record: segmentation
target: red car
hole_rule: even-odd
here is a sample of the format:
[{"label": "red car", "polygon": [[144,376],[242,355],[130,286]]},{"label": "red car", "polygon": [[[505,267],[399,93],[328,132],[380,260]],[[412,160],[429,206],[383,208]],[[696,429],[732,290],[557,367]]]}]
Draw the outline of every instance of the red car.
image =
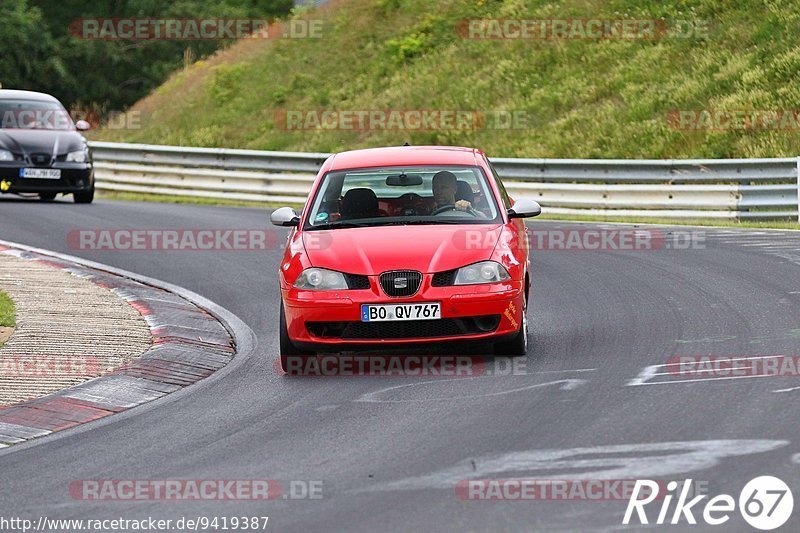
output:
[{"label": "red car", "polygon": [[280,347],[282,368],[287,371],[289,358],[302,358],[316,354],[366,349],[409,347],[438,343],[473,342],[494,346],[495,354],[524,355],[527,349],[527,307],[531,282],[525,223],[521,219],[541,214],[539,203],[524,198],[513,203],[486,156],[480,150],[457,147],[392,147],[344,152],[330,156],[317,174],[303,212],[299,215],[290,207],[279,208],[270,215],[272,224],[292,227],[280,268],[281,303],[280,314]]}]

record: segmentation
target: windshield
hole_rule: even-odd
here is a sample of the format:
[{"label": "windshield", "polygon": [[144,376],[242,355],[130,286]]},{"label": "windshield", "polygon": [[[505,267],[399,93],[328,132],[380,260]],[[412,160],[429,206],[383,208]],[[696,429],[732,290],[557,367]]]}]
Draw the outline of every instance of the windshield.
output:
[{"label": "windshield", "polygon": [[460,224],[495,223],[500,220],[498,208],[486,177],[480,168],[459,166],[434,166],[416,167],[412,166],[346,170],[326,173],[312,202],[305,229],[323,229],[364,226],[417,224]]},{"label": "windshield", "polygon": [[0,99],[0,129],[70,130],[75,129],[74,123],[66,110],[58,102],[17,99]]}]

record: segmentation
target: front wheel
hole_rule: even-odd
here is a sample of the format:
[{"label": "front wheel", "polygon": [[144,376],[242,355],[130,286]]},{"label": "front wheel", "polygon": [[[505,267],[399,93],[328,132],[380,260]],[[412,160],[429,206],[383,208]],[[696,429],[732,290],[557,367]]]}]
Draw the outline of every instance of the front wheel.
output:
[{"label": "front wheel", "polygon": [[314,355],[313,352],[299,349],[292,342],[288,335],[288,331],[283,304],[281,300],[280,305],[279,343],[281,367],[282,371],[288,375],[298,375],[302,374],[307,365],[306,364],[308,358]]},{"label": "front wheel", "polygon": [[522,324],[519,331],[515,337],[510,341],[495,344],[494,349],[495,355],[514,357],[527,355],[528,345],[528,331],[527,308],[527,301],[524,297],[523,302]]},{"label": "front wheel", "polygon": [[81,191],[73,193],[73,199],[76,204],[87,204],[92,203],[94,196],[95,189],[93,184],[90,189],[86,191]]}]

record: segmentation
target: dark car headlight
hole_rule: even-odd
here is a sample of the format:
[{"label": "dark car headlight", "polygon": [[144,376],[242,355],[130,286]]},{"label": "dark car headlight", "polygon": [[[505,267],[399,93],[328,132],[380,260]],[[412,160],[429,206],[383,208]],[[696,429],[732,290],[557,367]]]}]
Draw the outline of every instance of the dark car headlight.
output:
[{"label": "dark car headlight", "polygon": [[312,267],[304,270],[298,277],[294,284],[295,288],[306,290],[344,290],[348,289],[348,284],[344,274],[336,271],[320,268]]},{"label": "dark car headlight", "polygon": [[500,282],[510,279],[510,276],[505,268],[500,264],[494,261],[485,261],[476,263],[458,269],[454,281],[454,285],[470,285]]}]

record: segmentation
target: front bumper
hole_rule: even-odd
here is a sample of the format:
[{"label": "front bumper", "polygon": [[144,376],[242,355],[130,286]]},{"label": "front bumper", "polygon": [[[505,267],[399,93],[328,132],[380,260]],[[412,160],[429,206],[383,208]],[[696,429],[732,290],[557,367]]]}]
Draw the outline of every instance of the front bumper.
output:
[{"label": "front bumper", "polygon": [[[370,276],[370,288],[361,290],[331,291],[309,291],[283,287],[282,292],[288,335],[297,346],[318,351],[328,350],[364,349],[378,346],[395,348],[408,345],[499,342],[515,337],[522,323],[524,282],[514,281],[483,285],[431,287],[431,275],[424,275],[421,289],[413,297],[401,298],[390,297],[383,293],[376,276]],[[441,319],[420,321],[361,322],[361,304],[419,303],[420,302],[441,302]]]},{"label": "front bumper", "polygon": [[68,163],[58,163],[48,168],[61,169],[61,179],[20,178],[20,166],[0,166],[0,193],[29,193],[46,192],[67,193],[84,191],[92,188],[94,184],[93,169],[92,164]]}]

